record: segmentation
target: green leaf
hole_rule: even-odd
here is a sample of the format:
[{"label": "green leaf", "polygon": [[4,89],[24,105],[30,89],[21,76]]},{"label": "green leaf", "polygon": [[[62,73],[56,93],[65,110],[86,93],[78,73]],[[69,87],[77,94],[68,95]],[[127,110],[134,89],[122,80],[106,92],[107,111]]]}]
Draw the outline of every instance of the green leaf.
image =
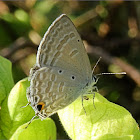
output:
[{"label": "green leaf", "polygon": [[0,56],[0,105],[1,103],[4,99],[10,92],[10,91],[14,85],[14,82],[12,77],[11,66],[12,68],[11,64],[12,63],[8,60]]},{"label": "green leaf", "polygon": [[0,18],[1,19],[5,22],[6,22],[7,26],[10,30],[11,31],[15,34],[13,35],[21,36],[26,35],[31,28],[30,24],[29,23],[29,18],[30,20],[29,14],[23,11],[24,10],[19,10],[19,9],[15,11],[15,15],[12,13],[8,13],[7,11],[4,15],[3,13],[2,16]]},{"label": "green leaf", "polygon": [[1,24],[0,25],[0,45],[2,50],[2,46],[8,46],[11,42],[12,44],[12,38],[10,36],[9,31],[8,33],[7,28],[4,28],[5,26]]},{"label": "green leaf", "polygon": [[94,108],[93,101],[93,95],[88,95],[86,96],[90,99],[88,100],[84,100],[83,105],[85,109],[86,113],[86,115],[82,106],[81,97],[80,97],[73,103],[67,107],[59,111],[58,112],[61,121],[66,131],[70,137],[74,140],[83,140],[87,139],[102,140],[106,140],[110,139],[121,140],[127,139],[128,140],[136,140],[140,139],[140,134],[138,126],[136,122],[128,111],[124,108],[120,106],[110,102],[98,93],[97,92],[94,101],[95,106]]},{"label": "green leaf", "polygon": [[9,95],[4,101],[2,104],[1,109],[1,117],[0,115],[1,128],[3,132],[4,135],[9,139],[18,127],[23,124],[27,122],[34,116],[34,112],[32,108],[29,106],[25,108],[20,108],[23,106],[27,104],[26,91],[27,87],[29,87],[29,83],[26,78],[25,80],[22,80],[15,85],[11,91]]},{"label": "green leaf", "polygon": [[25,128],[28,124],[28,123],[23,125],[19,127],[11,138],[11,140],[26,140],[24,139],[29,140],[55,140],[56,138],[56,128],[54,123],[52,119],[48,118],[46,118],[46,119],[42,121],[39,119],[34,120],[25,130]]},{"label": "green leaf", "polygon": [[6,139],[3,134],[1,130],[0,131],[0,140],[6,140]]},{"label": "green leaf", "polygon": [[[24,128],[28,125],[24,123],[28,123],[35,114],[34,111],[31,106],[28,106],[24,108],[20,108],[28,103],[26,96],[26,90],[28,86],[29,88],[29,82],[26,77],[26,79],[20,81],[14,86],[9,95],[7,99],[4,100],[1,107],[1,117],[0,115],[1,128],[4,135],[7,139],[10,139],[12,137],[12,139],[19,137],[19,140],[23,138],[23,134],[21,131],[25,131],[24,133],[27,133],[27,135],[30,139],[31,138],[37,134],[36,130],[42,132],[39,132],[44,136],[46,136],[46,133],[49,133],[53,128],[53,136],[55,133],[55,137],[56,135],[55,129],[53,123],[47,120],[40,122],[40,120],[34,120],[29,126],[26,130],[23,130],[23,126]],[[44,133],[42,129],[43,129],[44,126],[45,132],[45,134],[42,134],[43,133]],[[51,132],[48,136],[52,137]],[[44,125],[42,124],[44,121]],[[46,129],[47,129],[48,129],[47,132]],[[12,136],[13,134],[15,135],[13,136]],[[48,126],[45,125],[47,124]],[[38,135],[40,135],[39,133]],[[48,128],[49,126],[49,129]],[[25,137],[24,138],[25,140]]]}]

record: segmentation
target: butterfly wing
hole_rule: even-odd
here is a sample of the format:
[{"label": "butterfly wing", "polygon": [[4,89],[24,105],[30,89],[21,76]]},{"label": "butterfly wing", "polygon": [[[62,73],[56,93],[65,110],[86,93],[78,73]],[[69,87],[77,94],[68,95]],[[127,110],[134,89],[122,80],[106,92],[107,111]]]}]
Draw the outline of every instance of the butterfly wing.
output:
[{"label": "butterfly wing", "polygon": [[81,39],[74,25],[70,19],[65,15],[63,14],[54,21],[45,34],[40,44],[37,55],[37,65],[40,67],[48,67],[46,66],[58,67],[67,70],[73,71],[81,75],[86,79],[84,80],[91,80],[92,75],[90,63],[85,48]]},{"label": "butterfly wing", "polygon": [[[81,76],[79,75],[75,75],[75,73],[68,70],[61,70],[58,68],[57,68],[45,67],[41,68],[34,73],[31,79],[30,88],[29,87],[30,93],[30,95],[28,95],[28,99],[31,103],[31,105],[36,112],[36,114],[38,114],[44,118],[49,116],[56,112],[56,111],[65,107],[75,100],[79,95],[81,90],[86,86],[86,84],[84,85],[79,84],[80,79],[81,81]],[[43,111],[39,111],[37,108],[37,105],[42,102],[45,104]],[[70,76],[73,75],[73,77]]]},{"label": "butterfly wing", "polygon": [[[92,75],[90,63],[82,41],[75,27],[69,18],[65,15],[62,15],[56,19],[49,28],[45,34],[42,40],[38,49],[36,63],[35,67],[31,69],[30,74],[30,80],[31,82],[28,94],[27,95],[28,100],[33,108],[40,117],[43,118],[47,117],[66,106],[76,99],[81,93],[84,88],[92,81]],[[43,102],[45,106],[43,110],[38,109],[37,106],[39,102]]]}]

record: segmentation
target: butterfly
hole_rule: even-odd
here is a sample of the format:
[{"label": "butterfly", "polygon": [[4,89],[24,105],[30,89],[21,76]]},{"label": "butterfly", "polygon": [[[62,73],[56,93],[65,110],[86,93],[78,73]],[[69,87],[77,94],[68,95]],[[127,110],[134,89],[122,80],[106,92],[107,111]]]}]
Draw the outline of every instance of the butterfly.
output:
[{"label": "butterfly", "polygon": [[93,93],[94,97],[96,93],[92,92],[96,89],[95,83],[96,84],[98,80],[94,74],[91,68],[89,59],[87,54],[83,43],[75,27],[70,18],[63,14],[54,21],[48,29],[43,38],[38,48],[36,62],[35,67],[31,68],[29,78],[30,82],[30,86],[27,91],[27,98],[29,103],[34,110],[35,111],[35,115],[32,119],[36,116],[39,116],[39,118],[43,119],[52,115],[58,111],[58,110],[62,109],[70,104],[74,101],[80,96],[82,96],[82,101],[84,97],[83,95],[87,93]]}]

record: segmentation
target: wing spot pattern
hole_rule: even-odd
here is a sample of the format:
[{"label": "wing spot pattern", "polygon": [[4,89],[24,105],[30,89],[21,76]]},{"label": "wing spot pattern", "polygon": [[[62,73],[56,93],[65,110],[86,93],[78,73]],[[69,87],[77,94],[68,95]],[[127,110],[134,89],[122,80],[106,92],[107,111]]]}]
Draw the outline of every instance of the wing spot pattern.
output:
[{"label": "wing spot pattern", "polygon": [[70,36],[69,34],[70,38],[76,37],[75,36],[75,35],[72,31],[72,33],[70,33]]},{"label": "wing spot pattern", "polygon": [[[75,37],[75,34],[73,32],[69,32],[71,33],[65,35],[59,42],[56,48],[58,51],[58,53],[57,51],[50,63],[51,66],[53,66],[56,62],[57,59],[55,58],[58,58],[60,56],[61,52],[62,51],[64,46],[68,41],[74,37]],[[45,48],[47,48],[44,53],[42,57],[43,57],[42,60],[43,64],[47,64],[50,54],[51,50],[51,45],[53,41],[52,42],[52,38],[48,43],[50,44],[46,45],[47,47]],[[59,27],[62,28],[62,26]]]},{"label": "wing spot pattern", "polygon": [[69,54],[71,56],[69,57],[74,57],[75,56],[79,53],[77,49],[72,50]]},{"label": "wing spot pattern", "polygon": [[52,101],[55,101],[56,99],[56,94],[52,96]]},{"label": "wing spot pattern", "polygon": [[55,81],[56,79],[56,75],[55,74],[51,74],[50,79],[51,81]]},{"label": "wing spot pattern", "polygon": [[55,65],[58,60],[58,59],[61,55],[61,53],[60,52],[56,52],[56,53],[53,58],[51,62],[50,61],[50,66],[51,66]]},{"label": "wing spot pattern", "polygon": [[53,35],[54,39],[55,38],[58,36],[58,32],[54,30]]},{"label": "wing spot pattern", "polygon": [[39,101],[40,97],[36,95],[34,98],[35,103],[37,103]]},{"label": "wing spot pattern", "polygon": [[63,92],[64,88],[64,82],[60,82],[58,86],[58,92]]},{"label": "wing spot pattern", "polygon": [[47,88],[45,90],[45,94],[47,94],[50,90],[52,86],[52,81],[49,81],[48,84]]},{"label": "wing spot pattern", "polygon": [[71,26],[70,25],[69,23],[65,22],[64,21],[64,26],[67,27]]}]

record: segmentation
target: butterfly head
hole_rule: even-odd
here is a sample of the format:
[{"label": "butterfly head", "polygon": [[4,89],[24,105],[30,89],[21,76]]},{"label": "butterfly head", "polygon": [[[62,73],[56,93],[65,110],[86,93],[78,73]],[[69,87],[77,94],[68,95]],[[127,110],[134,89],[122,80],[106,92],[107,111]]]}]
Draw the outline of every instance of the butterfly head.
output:
[{"label": "butterfly head", "polygon": [[95,76],[97,75],[92,75],[92,79],[96,85],[97,81],[98,82],[99,77]]}]

